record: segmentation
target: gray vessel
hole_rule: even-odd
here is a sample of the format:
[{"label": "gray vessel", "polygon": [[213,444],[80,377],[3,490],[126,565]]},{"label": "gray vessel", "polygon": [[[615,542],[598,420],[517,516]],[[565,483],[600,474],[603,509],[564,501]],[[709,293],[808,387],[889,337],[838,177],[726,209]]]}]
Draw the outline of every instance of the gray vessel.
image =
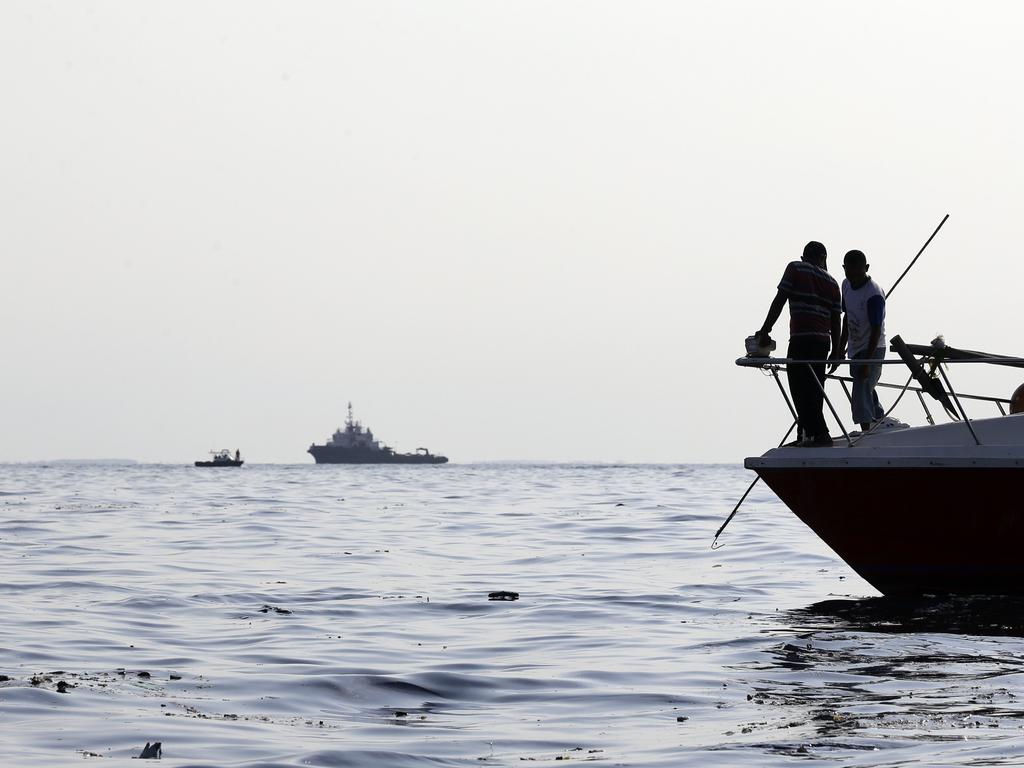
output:
[{"label": "gray vessel", "polygon": [[447,457],[432,454],[425,448],[418,448],[415,453],[397,453],[391,448],[374,439],[372,431],[364,428],[360,422],[354,420],[351,401],[348,405],[348,415],[344,429],[337,429],[329,441],[322,445],[312,444],[308,450],[318,464],[441,464],[449,462]]},{"label": "gray vessel", "polygon": [[239,467],[243,465],[245,461],[240,458],[240,451],[236,450],[234,458],[231,457],[230,452],[226,449],[222,449],[218,451],[209,451],[213,456],[213,460],[199,461],[194,461],[195,467]]}]

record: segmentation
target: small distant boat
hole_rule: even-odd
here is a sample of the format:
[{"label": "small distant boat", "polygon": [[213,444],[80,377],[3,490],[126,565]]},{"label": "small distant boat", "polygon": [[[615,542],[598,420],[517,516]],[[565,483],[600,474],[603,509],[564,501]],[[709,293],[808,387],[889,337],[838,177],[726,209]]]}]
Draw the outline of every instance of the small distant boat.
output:
[{"label": "small distant boat", "polygon": [[236,450],[233,459],[228,449],[222,449],[218,451],[210,451],[213,457],[212,460],[194,462],[196,467],[241,467],[244,463],[240,456],[240,452]]}]

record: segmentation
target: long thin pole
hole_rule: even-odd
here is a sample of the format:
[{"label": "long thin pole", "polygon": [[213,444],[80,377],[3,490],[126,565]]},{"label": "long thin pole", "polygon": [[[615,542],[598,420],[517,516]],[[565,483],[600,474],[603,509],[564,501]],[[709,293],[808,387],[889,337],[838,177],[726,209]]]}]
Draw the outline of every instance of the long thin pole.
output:
[{"label": "long thin pole", "polygon": [[[780,442],[780,447],[784,444],[793,430],[798,424],[797,414],[779,378],[776,367],[771,367],[771,373],[783,397],[793,416],[794,420]],[[717,541],[751,491],[761,478],[757,475],[733,509],[731,513],[716,533],[712,545],[711,549],[718,549]]]},{"label": "long thin pole", "polygon": [[[719,548],[717,542],[722,533],[732,520],[747,497],[754,487],[761,479],[760,475],[757,475],[735,506],[730,514],[721,526],[716,533],[711,546],[713,550]],[[780,447],[785,443],[792,431],[798,425],[795,420],[783,437],[780,443]]]},{"label": "long thin pole", "polygon": [[913,266],[924,251],[942,227],[950,215],[946,214],[934,231],[921,248],[917,254],[900,276],[890,288],[885,295],[885,299],[888,299],[898,285]]},{"label": "long thin pole", "polygon": [[[711,545],[712,550],[718,549],[717,541],[724,530],[731,521],[748,495],[761,478],[758,474],[750,484],[725,521],[718,530]],[[792,426],[786,434],[786,438],[792,430]]]},{"label": "long thin pole", "polygon": [[[897,286],[903,279],[913,266],[948,219],[950,214],[946,214],[907,267],[885,295],[886,301],[894,291]],[[738,502],[730,514],[717,532],[712,543],[712,549],[716,549],[718,538],[734,517],[750,492],[760,479],[759,474],[750,485]],[[797,422],[794,422],[781,441],[780,446],[785,442]],[[848,443],[850,440],[849,435],[847,435],[840,421],[840,426],[847,438]],[[829,406],[838,422],[838,417],[832,407],[830,402]],[[776,383],[778,383],[781,390],[781,384],[776,376]],[[972,435],[974,435],[973,428],[971,428]],[[791,412],[793,409],[792,404],[790,406]],[[978,441],[976,435],[974,440]],[[785,393],[783,390],[783,395],[785,398]],[[825,401],[828,402],[826,395]],[[789,401],[787,397],[787,405]],[[823,394],[824,390],[822,386]]]},{"label": "long thin pole", "polygon": [[[718,549],[717,540],[736,514],[744,501],[754,487],[761,479],[760,475],[757,475],[738,502],[726,520],[717,531],[711,546],[712,549]],[[798,423],[795,419],[780,441],[779,447],[785,444],[786,441]]]}]

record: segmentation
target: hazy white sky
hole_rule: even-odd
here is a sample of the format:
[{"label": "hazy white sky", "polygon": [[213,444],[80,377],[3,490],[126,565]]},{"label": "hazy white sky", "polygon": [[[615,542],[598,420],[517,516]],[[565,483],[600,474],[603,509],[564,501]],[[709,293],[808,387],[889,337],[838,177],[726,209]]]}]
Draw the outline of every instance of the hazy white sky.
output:
[{"label": "hazy white sky", "polygon": [[[1024,356],[1018,324],[1024,119],[1024,11],[1017,3],[887,2],[320,2],[52,2],[7,0],[0,7],[2,352],[0,461],[118,456],[148,461],[190,461],[211,448],[238,447],[252,462],[312,462],[304,450],[343,421],[347,400],[378,436],[402,451],[425,445],[456,460],[735,461],[773,446],[790,420],[771,380],[733,365],[746,337],[761,324],[782,270],[809,238],[824,241],[836,276],[846,249],[864,249],[880,284],[889,286],[946,212],[952,218],[889,303],[888,332],[924,344],[941,330],[953,345]],[[954,377],[1009,395],[1021,374],[968,372]],[[785,341],[786,314],[775,335]]]}]

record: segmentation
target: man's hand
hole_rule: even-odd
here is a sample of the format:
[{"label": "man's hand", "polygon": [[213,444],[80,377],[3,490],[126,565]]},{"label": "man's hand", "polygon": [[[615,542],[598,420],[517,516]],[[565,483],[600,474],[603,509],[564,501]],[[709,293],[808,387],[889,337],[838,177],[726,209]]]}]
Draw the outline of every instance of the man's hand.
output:
[{"label": "man's hand", "polygon": [[759,346],[766,347],[770,347],[771,341],[769,331],[762,328],[754,333]]},{"label": "man's hand", "polygon": [[829,376],[837,370],[839,366],[839,361],[843,361],[844,357],[842,352],[838,350],[831,352],[829,360],[838,362],[833,362],[828,371]]}]

